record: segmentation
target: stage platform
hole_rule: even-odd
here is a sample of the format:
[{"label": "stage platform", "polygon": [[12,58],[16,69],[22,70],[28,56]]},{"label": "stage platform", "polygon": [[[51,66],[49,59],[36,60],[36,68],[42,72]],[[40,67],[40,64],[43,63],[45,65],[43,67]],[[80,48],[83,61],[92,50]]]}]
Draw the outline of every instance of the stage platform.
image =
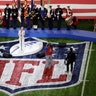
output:
[{"label": "stage platform", "polygon": [[[89,41],[96,42],[96,32],[87,31],[81,30],[74,30],[76,29],[67,30],[64,28],[60,29],[62,30],[57,30],[57,28],[55,28],[51,30],[50,30],[47,28],[46,27],[43,31],[41,28],[37,28],[39,29],[37,30],[32,29],[28,30],[25,28],[26,34],[25,32],[25,37],[30,37],[45,38],[69,38],[81,40]],[[18,37],[18,34],[19,28],[15,29],[12,28],[8,29],[4,28],[0,28],[0,36],[5,37]]]}]

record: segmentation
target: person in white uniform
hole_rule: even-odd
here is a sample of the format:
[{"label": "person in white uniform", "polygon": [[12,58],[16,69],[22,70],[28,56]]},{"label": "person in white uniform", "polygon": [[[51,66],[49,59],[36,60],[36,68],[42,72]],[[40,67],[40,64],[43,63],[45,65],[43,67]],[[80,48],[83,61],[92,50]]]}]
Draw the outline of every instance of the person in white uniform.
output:
[{"label": "person in white uniform", "polygon": [[25,32],[24,27],[21,27],[18,33],[19,39],[20,48],[20,52],[23,52],[24,50],[24,44],[25,46],[24,41],[25,43],[24,38]]}]

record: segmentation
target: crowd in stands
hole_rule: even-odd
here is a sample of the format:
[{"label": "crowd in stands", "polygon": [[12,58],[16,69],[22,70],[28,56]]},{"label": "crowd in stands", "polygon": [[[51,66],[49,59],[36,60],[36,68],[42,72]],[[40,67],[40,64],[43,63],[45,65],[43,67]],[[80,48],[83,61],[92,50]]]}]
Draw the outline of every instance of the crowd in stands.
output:
[{"label": "crowd in stands", "polygon": [[57,8],[55,9],[54,10],[50,4],[46,9],[46,7],[42,5],[42,6],[38,8],[39,7],[37,5],[34,5],[33,8],[30,8],[30,5],[26,4],[28,5],[24,5],[23,2],[20,6],[20,9],[18,9],[16,4],[13,4],[11,9],[9,5],[10,4],[6,4],[6,7],[4,9],[4,16],[2,16],[2,12],[0,10],[0,24],[3,24],[8,30],[10,27],[10,22],[12,22],[12,26],[15,30],[17,28],[18,22],[19,20],[20,24],[20,27],[24,26],[23,27],[26,25],[27,30],[30,30],[30,28],[34,28],[36,31],[38,28],[38,21],[40,21],[41,25],[41,29],[44,30],[45,26],[45,22],[47,21],[49,29],[50,30],[54,29],[53,28],[54,20],[56,20],[57,29],[60,30],[61,28],[63,13],[66,13],[66,16],[64,18],[65,22],[64,22],[66,25],[66,29],[69,30],[70,30],[73,25],[74,30],[75,29],[77,28],[78,21],[75,15],[74,17],[73,14],[71,7],[70,9],[70,6],[67,6],[67,8],[61,8],[60,5],[57,5]]}]

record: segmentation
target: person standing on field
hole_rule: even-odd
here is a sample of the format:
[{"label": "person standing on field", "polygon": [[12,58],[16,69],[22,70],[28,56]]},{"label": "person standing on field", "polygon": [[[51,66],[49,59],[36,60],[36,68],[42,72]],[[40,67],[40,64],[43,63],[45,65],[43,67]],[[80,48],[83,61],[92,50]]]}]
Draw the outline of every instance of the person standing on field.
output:
[{"label": "person standing on field", "polygon": [[49,42],[46,46],[45,52],[46,58],[46,63],[45,68],[50,68],[53,64],[52,55],[53,51],[53,47]]},{"label": "person standing on field", "polygon": [[75,62],[76,58],[76,56],[74,52],[73,53],[73,48],[70,48],[70,51],[68,53],[66,59],[65,57],[65,61],[67,61],[66,65],[67,69],[66,72],[69,72],[69,66],[71,66],[71,67],[70,71],[73,72],[73,62]]}]

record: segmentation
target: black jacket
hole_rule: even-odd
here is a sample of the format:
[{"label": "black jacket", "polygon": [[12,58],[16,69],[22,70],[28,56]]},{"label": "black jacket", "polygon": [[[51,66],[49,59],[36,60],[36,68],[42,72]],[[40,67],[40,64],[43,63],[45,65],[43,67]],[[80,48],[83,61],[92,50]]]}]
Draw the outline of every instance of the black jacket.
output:
[{"label": "black jacket", "polygon": [[70,63],[75,62],[76,58],[76,56],[74,52],[72,51],[70,51],[67,55],[66,59],[68,63],[69,62]]},{"label": "black jacket", "polygon": [[8,19],[10,18],[11,10],[11,8],[5,8],[4,10],[5,18]]}]

